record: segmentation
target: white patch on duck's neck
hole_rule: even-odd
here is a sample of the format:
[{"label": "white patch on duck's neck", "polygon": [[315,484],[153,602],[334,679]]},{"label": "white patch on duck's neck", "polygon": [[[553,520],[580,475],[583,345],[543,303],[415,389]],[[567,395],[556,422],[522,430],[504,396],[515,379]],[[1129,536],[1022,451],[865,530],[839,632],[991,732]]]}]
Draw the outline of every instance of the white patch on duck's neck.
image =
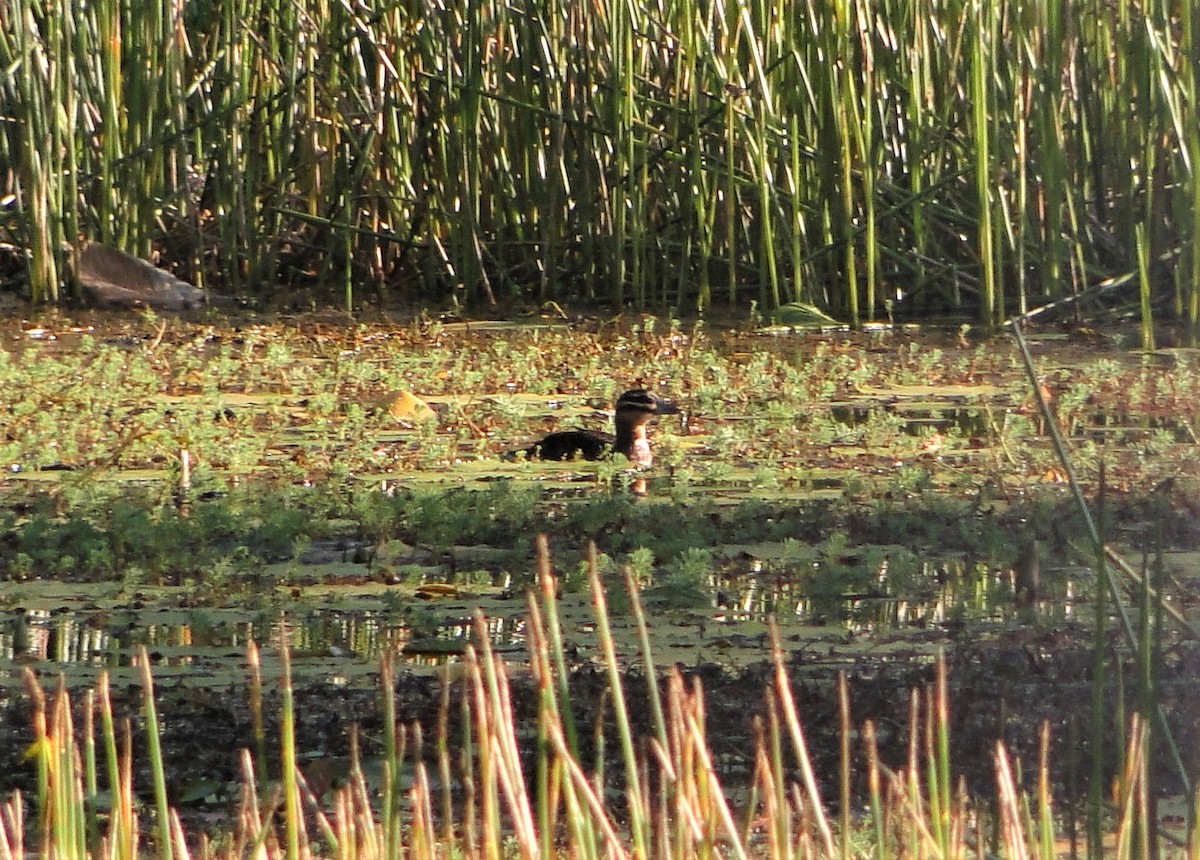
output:
[{"label": "white patch on duck's neck", "polygon": [[629,456],[630,461],[635,465],[641,468],[650,468],[653,463],[653,457],[650,445],[644,426],[635,427],[633,442]]}]

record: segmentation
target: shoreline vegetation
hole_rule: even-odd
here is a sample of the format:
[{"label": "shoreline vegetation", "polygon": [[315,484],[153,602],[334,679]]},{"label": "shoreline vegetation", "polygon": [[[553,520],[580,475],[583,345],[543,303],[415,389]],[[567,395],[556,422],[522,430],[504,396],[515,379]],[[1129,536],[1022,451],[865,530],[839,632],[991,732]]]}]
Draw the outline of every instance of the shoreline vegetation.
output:
[{"label": "shoreline vegetation", "polygon": [[[625,581],[642,642],[619,657],[610,630],[606,593],[593,547],[588,576],[601,647],[596,669],[607,689],[597,725],[577,725],[568,694],[572,662],[565,652],[552,565],[544,541],[539,541],[537,586],[529,593],[528,665],[536,691],[536,720],[517,722],[507,659],[491,652],[484,616],[475,618],[476,642],[454,676],[445,675],[436,727],[399,723],[394,662],[385,657],[379,674],[381,733],[365,737],[352,732],[350,757],[336,776],[300,757],[287,639],[279,650],[278,749],[266,750],[260,650],[250,644],[247,667],[257,744],[241,753],[242,786],[232,828],[211,834],[188,833],[168,798],[152,665],[145,648],[140,653],[142,713],[150,785],[135,785],[130,722],[115,720],[107,676],[85,695],[82,726],[64,688],[47,699],[40,682],[26,669],[36,739],[29,752],[39,776],[32,805],[17,794],[1,806],[0,857],[371,857],[586,858],[825,857],[1103,857],[1197,856],[1196,834],[1158,822],[1156,787],[1149,770],[1149,731],[1135,715],[1113,773],[1111,798],[1095,790],[1064,814],[1052,797],[1048,724],[1042,725],[1039,760],[1019,763],[1000,742],[993,749],[995,793],[969,794],[950,757],[950,706],[945,661],[937,659],[932,682],[912,694],[886,726],[856,724],[846,677],[838,679],[839,766],[836,779],[817,779],[805,730],[805,701],[790,676],[778,630],[773,628],[762,718],[755,720],[753,747],[740,785],[712,756],[705,691],[697,677],[687,684],[678,669],[666,671],[661,689],[635,582]],[[891,768],[882,762],[875,743],[880,731],[908,736],[908,760]],[[626,696],[638,685],[647,713],[631,714]],[[450,708],[450,687],[461,687],[460,713]],[[612,758],[583,741],[616,745]],[[1183,798],[1187,818],[1194,816],[1196,798]],[[446,727],[455,722],[454,744]]]},{"label": "shoreline vegetation", "polygon": [[[535,726],[518,725],[510,697],[509,663],[491,651],[483,615],[475,619],[477,637],[455,682],[445,675],[437,729],[397,723],[394,663],[385,656],[380,673],[383,736],[353,740],[348,767],[337,779],[300,766],[287,641],[279,651],[282,678],[276,754],[266,752],[259,653],[253,643],[246,655],[258,748],[241,752],[242,786],[233,829],[212,835],[187,834],[168,799],[150,655],[141,653],[144,733],[152,785],[134,787],[130,722],[115,721],[106,675],[85,697],[84,724],[78,733],[65,687],[48,702],[39,682],[26,668],[36,739],[29,752],[38,772],[33,808],[17,793],[0,808],[0,857],[21,860],[27,856],[201,858],[427,858],[453,853],[469,859],[645,858],[697,860],[717,855],[738,858],[891,858],[895,856],[1057,856],[1082,854],[1120,859],[1156,856],[1160,831],[1147,763],[1149,735],[1144,722],[1134,715],[1109,799],[1093,791],[1082,819],[1057,812],[1051,793],[1048,723],[1043,729],[1038,763],[1015,761],[1001,742],[994,749],[996,790],[989,798],[968,795],[950,757],[946,663],[936,662],[936,681],[899,705],[894,727],[910,737],[907,763],[889,769],[877,755],[875,724],[854,725],[845,675],[839,680],[840,776],[833,784],[817,781],[805,735],[803,709],[789,675],[778,630],[772,632],[773,672],[766,675],[766,718],[757,722],[748,784],[729,784],[711,755],[704,689],[671,669],[661,690],[635,582],[625,577],[633,612],[643,634],[639,676],[617,659],[594,546],[588,574],[611,712],[600,718],[619,747],[619,765],[584,756],[580,740],[601,727],[577,726],[571,710],[568,661],[559,622],[551,560],[540,540],[538,585],[529,594],[529,658],[538,698]],[[630,714],[625,690],[642,683],[652,718]],[[1178,856],[1195,856],[1200,848],[1195,832],[1173,846]],[[448,690],[462,684],[462,714],[450,714]],[[451,747],[446,723],[457,721],[463,745]]]},{"label": "shoreline vegetation", "polygon": [[1153,306],[1194,328],[1200,311],[1200,134],[1196,10],[1193,3],[1021,2],[841,2],[513,4],[498,2],[397,3],[379,10],[322,0],[230,0],[149,7],[124,0],[1,0],[0,9],[0,238],[14,250],[35,301],[54,301],[70,273],[68,246],[91,240],[158,262],[195,286],[254,299],[334,297],[348,308],[388,301],[480,307],[516,298],[704,311],[719,303],[769,314],[790,301],[813,305],[852,325],[893,316],[966,316],[989,325],[1089,287],[1130,287],[1148,329]]}]

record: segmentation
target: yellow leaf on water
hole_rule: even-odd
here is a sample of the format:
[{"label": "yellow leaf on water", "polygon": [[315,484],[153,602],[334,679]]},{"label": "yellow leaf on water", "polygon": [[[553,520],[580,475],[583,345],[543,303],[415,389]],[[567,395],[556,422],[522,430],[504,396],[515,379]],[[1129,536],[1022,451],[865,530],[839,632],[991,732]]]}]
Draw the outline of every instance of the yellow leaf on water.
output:
[{"label": "yellow leaf on water", "polygon": [[419,424],[437,420],[437,414],[428,404],[412,392],[407,390],[403,390],[390,399],[388,406],[388,411],[391,416],[398,421]]},{"label": "yellow leaf on water", "polygon": [[426,600],[442,598],[458,597],[461,593],[459,589],[454,585],[439,583],[428,583],[422,585],[416,589],[415,596]]}]

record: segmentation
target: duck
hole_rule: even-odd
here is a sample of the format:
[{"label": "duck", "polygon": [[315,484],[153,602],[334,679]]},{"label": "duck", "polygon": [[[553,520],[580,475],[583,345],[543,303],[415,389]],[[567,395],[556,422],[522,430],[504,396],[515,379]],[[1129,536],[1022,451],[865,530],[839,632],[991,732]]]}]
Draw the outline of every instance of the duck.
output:
[{"label": "duck", "polygon": [[657,415],[676,414],[680,411],[676,404],[645,389],[625,391],[616,401],[614,418],[615,435],[593,430],[579,429],[554,432],[528,447],[512,453],[518,455],[523,453],[528,459],[557,460],[569,460],[579,458],[592,461],[602,459],[610,454],[622,454],[637,468],[650,468],[653,464],[653,455],[647,433],[647,425]]}]

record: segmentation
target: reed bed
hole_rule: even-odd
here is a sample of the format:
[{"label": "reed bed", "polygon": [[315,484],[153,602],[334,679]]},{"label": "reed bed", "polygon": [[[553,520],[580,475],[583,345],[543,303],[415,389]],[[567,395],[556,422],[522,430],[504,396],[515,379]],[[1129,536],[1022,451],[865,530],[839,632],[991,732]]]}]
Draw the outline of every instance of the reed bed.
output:
[{"label": "reed bed", "polygon": [[[465,661],[461,741],[453,750],[448,739],[449,695],[444,696],[432,755],[425,755],[422,726],[398,726],[393,663],[385,658],[380,675],[383,737],[372,739],[381,752],[380,782],[370,784],[356,742],[347,780],[323,800],[300,771],[286,636],[281,649],[280,772],[267,778],[265,748],[242,751],[243,791],[231,834],[221,840],[189,839],[167,799],[152,676],[143,650],[144,724],[150,761],[152,803],[139,805],[134,787],[130,723],[115,719],[105,676],[87,698],[86,725],[77,732],[67,692],[61,688],[49,704],[34,674],[26,670],[36,738],[30,756],[37,770],[36,828],[19,793],[0,806],[0,858],[82,857],[427,858],[648,858],[683,860],[813,857],[1056,857],[1065,851],[1051,794],[1048,726],[1042,731],[1042,755],[1027,793],[1015,762],[1001,743],[995,750],[996,796],[969,797],[950,763],[947,679],[943,663],[929,689],[913,691],[907,719],[909,759],[895,770],[881,763],[871,723],[855,730],[845,677],[840,684],[842,741],[839,785],[822,786],[813,771],[801,715],[777,635],[773,639],[774,676],[766,691],[765,715],[757,722],[747,785],[725,785],[711,754],[703,689],[672,670],[660,694],[653,658],[643,635],[640,654],[619,656],[608,628],[608,610],[594,551],[589,572],[612,713],[598,717],[614,723],[623,766],[606,770],[602,749],[591,764],[582,757],[568,697],[567,668],[555,599],[556,587],[544,539],[539,542],[539,593],[529,595],[529,655],[538,703],[535,727],[515,720],[507,663],[489,649],[485,618],[478,617],[478,644]],[[1151,824],[1147,726],[1134,717],[1103,830],[1087,846],[1089,856],[1161,857]],[[634,678],[621,671],[630,659],[642,664],[652,712],[648,737],[637,737],[624,689]],[[639,629],[646,625],[630,576],[626,576]],[[258,651],[251,645],[252,690],[260,686]],[[1200,857],[1195,833],[1179,856]],[[142,816],[153,819],[153,841],[145,846]],[[255,725],[261,725],[261,699],[254,695]],[[106,765],[102,780],[97,748]]]},{"label": "reed bed", "polygon": [[53,300],[64,271],[64,241],[95,239],[170,263],[184,278],[235,292],[314,284],[339,290],[348,304],[374,297],[488,302],[516,295],[702,310],[721,297],[741,307],[811,301],[852,322],[879,317],[902,294],[919,310],[971,312],[986,322],[1095,284],[1140,282],[1169,297],[1169,312],[1194,322],[1200,317],[1200,130],[1195,2],[1168,2],[909,0],[594,3],[400,2],[376,8],[351,0],[231,0],[145,7],[126,0],[0,0],[0,200],[0,236],[28,251],[32,294]]}]

